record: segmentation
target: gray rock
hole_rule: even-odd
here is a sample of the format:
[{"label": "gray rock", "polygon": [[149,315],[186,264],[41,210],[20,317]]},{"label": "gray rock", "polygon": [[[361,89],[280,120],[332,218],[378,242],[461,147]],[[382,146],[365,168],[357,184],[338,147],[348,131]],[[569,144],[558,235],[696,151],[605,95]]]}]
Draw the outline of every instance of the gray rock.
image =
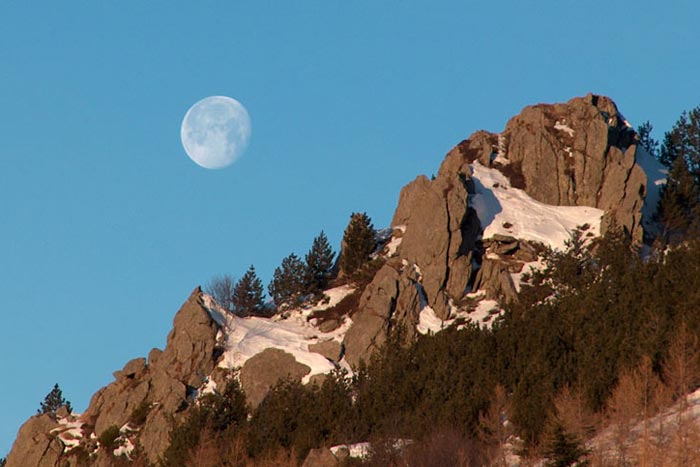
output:
[{"label": "gray rock", "polygon": [[331,467],[339,465],[339,461],[332,453],[329,448],[319,448],[315,449],[311,449],[304,462],[301,467]]},{"label": "gray rock", "polygon": [[335,330],[340,327],[341,323],[339,320],[332,318],[324,320],[323,320],[318,327],[321,332],[326,333],[331,332]]},{"label": "gray rock", "polygon": [[358,311],[352,317],[352,324],[344,337],[345,358],[353,367],[357,366],[362,359],[367,360],[373,351],[379,348],[385,342],[390,319],[394,311],[398,292],[398,273],[390,265],[385,265],[378,271],[373,280],[367,287],[361,297]]},{"label": "gray rock", "polygon": [[240,371],[240,378],[241,386],[251,407],[255,408],[263,400],[269,389],[281,379],[288,378],[299,381],[312,370],[309,367],[296,361],[293,355],[276,348],[269,348],[246,361]]},{"label": "gray rock", "polygon": [[54,417],[48,414],[34,416],[24,423],[20,429],[18,435],[6,460],[6,467],[26,467],[30,466],[43,467],[53,467],[57,465],[63,450],[63,446],[56,436],[50,433],[55,427],[59,426]]},{"label": "gray rock", "polygon": [[328,340],[308,345],[309,351],[321,354],[328,359],[335,362],[339,361],[341,353],[341,346],[339,342],[333,339]]},{"label": "gray rock", "polygon": [[486,298],[490,299],[494,299],[506,302],[516,299],[517,293],[510,272],[508,263],[490,259],[484,259],[481,266],[476,275],[474,285],[475,290],[482,290],[486,292]]}]

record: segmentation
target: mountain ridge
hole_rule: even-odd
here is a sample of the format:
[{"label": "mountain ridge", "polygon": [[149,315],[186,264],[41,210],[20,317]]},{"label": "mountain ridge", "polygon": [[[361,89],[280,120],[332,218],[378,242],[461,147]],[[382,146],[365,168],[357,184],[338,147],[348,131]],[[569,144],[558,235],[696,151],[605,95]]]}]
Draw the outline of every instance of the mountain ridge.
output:
[{"label": "mountain ridge", "polygon": [[[7,467],[27,465],[56,466],[78,446],[95,455],[94,466],[110,466],[114,455],[99,448],[95,440],[110,427],[118,426],[131,447],[138,445],[150,462],[156,462],[168,446],[173,417],[192,405],[199,394],[224,386],[229,370],[240,367],[242,387],[255,406],[279,378],[288,377],[307,383],[317,376],[341,367],[351,373],[388,340],[393,329],[403,328],[407,343],[421,333],[434,332],[465,319],[484,324],[497,316],[500,302],[517,299],[520,278],[529,266],[535,267],[542,247],[561,248],[566,232],[583,225],[592,238],[616,226],[621,228],[638,244],[652,237],[653,225],[646,200],[658,198],[659,181],[664,175],[647,153],[638,150],[636,135],[610,98],[590,94],[562,104],[531,105],[510,120],[501,134],[478,131],[449,151],[433,181],[422,175],[402,188],[389,236],[380,257],[383,264],[363,290],[325,291],[332,297],[329,303],[299,309],[273,319],[231,317],[197,287],[177,313],[164,351],[153,349],[146,358],[133,359],[114,374],[115,381],[97,392],[81,416],[35,416],[23,425],[8,458]],[[311,314],[330,308],[352,293],[361,293],[358,308],[334,329],[321,331]],[[138,431],[130,431],[130,420],[142,404],[149,404],[149,410]],[[480,319],[471,316],[469,300],[492,307]],[[280,332],[284,331],[303,337],[276,340],[269,336]],[[526,209],[543,209],[539,222],[534,214],[517,217]],[[326,349],[319,353],[310,349],[325,343]],[[265,345],[256,342],[255,338],[270,337]],[[333,341],[341,351],[333,359]],[[533,233],[548,230],[539,241]],[[259,346],[246,354],[245,346]],[[551,227],[552,219],[560,223],[556,229]]]}]

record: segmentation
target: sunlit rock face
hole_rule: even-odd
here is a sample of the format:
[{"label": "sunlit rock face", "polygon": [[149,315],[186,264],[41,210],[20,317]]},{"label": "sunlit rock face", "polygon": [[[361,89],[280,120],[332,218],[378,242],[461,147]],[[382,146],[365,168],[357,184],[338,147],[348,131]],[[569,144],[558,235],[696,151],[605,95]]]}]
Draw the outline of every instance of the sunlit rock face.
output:
[{"label": "sunlit rock face", "polygon": [[[559,104],[540,104],[528,107],[510,120],[501,134],[478,131],[448,152],[437,175],[431,179],[421,175],[402,189],[392,225],[401,237],[396,256],[386,263],[393,273],[382,270],[367,289],[376,291],[363,304],[353,319],[363,328],[372,321],[372,343],[382,343],[387,337],[381,334],[397,326],[413,328],[428,306],[432,317],[445,321],[453,317],[468,293],[482,292],[482,297],[504,301],[517,299],[518,279],[526,265],[535,261],[542,246],[561,248],[568,232],[579,225],[586,226],[588,236],[600,235],[614,225],[623,229],[638,243],[643,239],[642,210],[650,181],[638,158],[635,133],[610,98],[590,94]],[[352,361],[367,359],[372,350],[365,332],[357,332],[351,328],[346,337],[346,347],[353,350]],[[422,303],[407,310],[398,305],[398,297],[417,290]],[[517,211],[512,219],[506,219],[505,212]],[[394,282],[387,286],[389,276]]]}]

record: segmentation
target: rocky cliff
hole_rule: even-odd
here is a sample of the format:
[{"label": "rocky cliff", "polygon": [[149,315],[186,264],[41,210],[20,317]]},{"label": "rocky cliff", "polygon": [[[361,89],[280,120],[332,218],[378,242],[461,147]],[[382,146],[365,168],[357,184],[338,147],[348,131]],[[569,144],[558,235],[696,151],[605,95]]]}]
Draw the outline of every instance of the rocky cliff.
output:
[{"label": "rocky cliff", "polygon": [[[117,455],[126,455],[136,446],[154,463],[167,447],[171,426],[204,388],[212,390],[227,368],[240,368],[239,377],[251,407],[257,405],[280,376],[308,382],[315,381],[334,368],[343,367],[351,371],[385,342],[394,328],[401,327],[408,342],[419,332],[436,332],[460,319],[486,323],[501,302],[516,299],[521,276],[545,247],[561,248],[571,229],[582,225],[588,236],[596,236],[615,225],[624,229],[638,243],[644,240],[643,213],[648,213],[650,183],[649,161],[641,161],[635,134],[610,98],[590,95],[561,104],[530,106],[509,121],[501,134],[479,131],[450,150],[433,180],[421,175],[402,189],[392,223],[392,234],[380,255],[382,266],[362,291],[348,285],[328,291],[330,302],[301,309],[271,320],[228,316],[197,288],[177,313],[164,350],[153,349],[147,357],[133,360],[114,373],[115,381],[97,392],[81,416],[61,412],[32,417],[23,425],[7,461],[7,467],[61,466],[67,457],[90,454],[92,465],[109,466]],[[349,315],[318,322],[315,314],[330,308],[358,293],[357,308]],[[119,431],[121,447],[109,451],[98,446],[98,437],[115,426]]]},{"label": "rocky cliff", "polygon": [[[642,216],[648,189],[659,190],[655,183],[650,184],[649,175],[656,183],[660,167],[652,161],[639,159],[647,155],[637,151],[636,134],[610,98],[590,94],[562,104],[529,106],[510,120],[501,134],[479,131],[457,145],[447,154],[435,178],[420,176],[402,189],[392,224],[399,247],[366,289],[361,306],[346,337],[347,358],[353,365],[365,358],[384,340],[393,325],[415,330],[427,305],[438,319],[447,322],[462,312],[465,299],[479,290],[486,299],[511,300],[517,298],[517,279],[528,263],[535,261],[542,247],[556,247],[551,237],[524,234],[537,227],[539,211],[544,212],[545,223],[551,207],[581,207],[580,213],[567,218],[579,218],[584,229],[590,229],[588,235],[597,235],[614,226],[624,229],[637,243],[644,240]],[[528,196],[544,206],[533,205],[530,212],[511,213],[511,217],[499,216],[515,193]],[[496,170],[506,181],[490,175],[489,170]],[[557,223],[553,213],[549,221]],[[650,166],[655,174],[647,174]]]}]

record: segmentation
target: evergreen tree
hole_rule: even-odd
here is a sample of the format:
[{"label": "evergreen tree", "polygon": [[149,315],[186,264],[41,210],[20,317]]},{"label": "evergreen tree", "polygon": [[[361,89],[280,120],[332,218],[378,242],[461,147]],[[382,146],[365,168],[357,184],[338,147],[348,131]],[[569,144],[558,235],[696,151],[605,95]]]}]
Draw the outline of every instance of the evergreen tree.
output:
[{"label": "evergreen tree", "polygon": [[659,142],[652,138],[651,133],[653,129],[652,124],[648,121],[646,121],[637,128],[637,132],[639,140],[639,145],[646,149],[649,154],[655,158],[659,158]]},{"label": "evergreen tree", "polygon": [[674,161],[679,157],[685,159],[689,170],[697,179],[700,174],[700,105],[690,111],[684,111],[672,130],[666,133],[661,148],[659,160],[668,167],[672,166]]},{"label": "evergreen tree", "polygon": [[554,428],[548,447],[546,451],[546,456],[549,462],[545,465],[549,467],[567,467],[575,465],[580,466],[590,465],[586,460],[581,461],[579,460],[587,454],[586,450],[582,448],[580,442],[572,435],[566,432],[559,423]]},{"label": "evergreen tree", "polygon": [[40,403],[40,407],[37,411],[38,414],[44,414],[49,413],[55,415],[56,411],[62,406],[66,406],[69,412],[72,412],[71,403],[64,398],[58,384],[56,383],[51,391],[45,396],[44,401]]},{"label": "evergreen tree", "polygon": [[690,229],[696,226],[700,217],[700,190],[683,157],[679,157],[674,160],[665,185],[662,191],[657,213],[658,218],[664,226],[664,237],[667,242],[676,242]]},{"label": "evergreen tree", "polygon": [[293,253],[283,259],[281,266],[275,269],[273,278],[268,286],[268,290],[276,305],[282,309],[297,304],[301,298],[305,291],[306,286],[305,281],[306,267],[299,257]]},{"label": "evergreen tree", "polygon": [[375,231],[370,218],[366,213],[353,213],[349,223],[345,230],[342,245],[340,261],[340,269],[347,275],[351,277],[365,266],[370,261],[370,256],[374,251],[376,244]]},{"label": "evergreen tree", "polygon": [[236,284],[234,288],[232,300],[234,313],[240,316],[262,316],[266,315],[266,310],[264,300],[263,284],[256,274],[254,266],[252,264],[244,275]]},{"label": "evergreen tree", "polygon": [[324,232],[322,231],[313,241],[312,247],[305,257],[306,265],[306,291],[310,293],[317,294],[321,292],[328,284],[331,278],[335,254],[332,249]]}]

